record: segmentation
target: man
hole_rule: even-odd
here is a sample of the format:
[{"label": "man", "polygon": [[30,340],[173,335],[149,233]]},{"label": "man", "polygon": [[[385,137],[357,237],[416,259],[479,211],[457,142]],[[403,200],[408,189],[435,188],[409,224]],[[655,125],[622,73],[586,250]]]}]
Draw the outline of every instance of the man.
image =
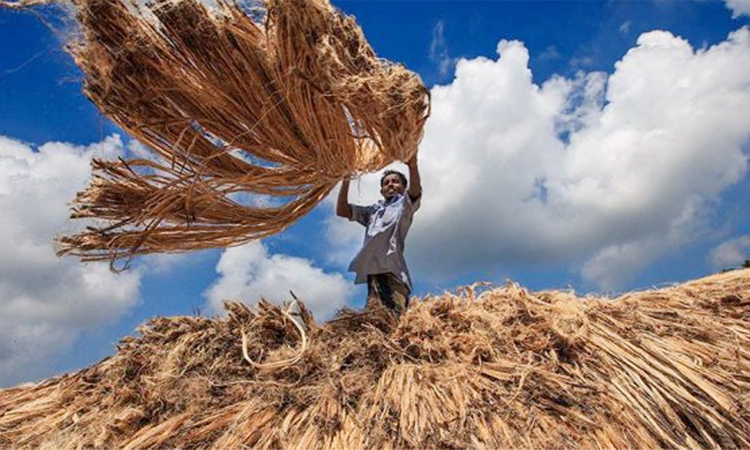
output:
[{"label": "man", "polygon": [[407,309],[412,288],[411,281],[403,254],[405,238],[411,225],[414,212],[419,208],[422,193],[416,155],[406,163],[409,169],[409,184],[404,174],[388,169],[381,178],[381,194],[384,198],[377,203],[369,206],[352,205],[348,203],[349,180],[344,180],[339,193],[337,205],[337,215],[359,223],[366,227],[366,231],[363,246],[350,265],[348,270],[356,273],[355,283],[367,283],[368,287],[367,309],[383,306],[390,309],[397,318]]}]

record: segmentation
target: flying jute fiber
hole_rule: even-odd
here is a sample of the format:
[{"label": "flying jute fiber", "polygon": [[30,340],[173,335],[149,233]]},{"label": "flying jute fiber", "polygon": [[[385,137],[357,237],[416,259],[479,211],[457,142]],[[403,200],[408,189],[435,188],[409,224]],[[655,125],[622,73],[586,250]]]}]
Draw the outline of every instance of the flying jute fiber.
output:
[{"label": "flying jute fiber", "polygon": [[[267,0],[255,8],[222,1],[211,11],[195,0],[159,0],[149,3],[126,0],[73,0],[80,36],[67,47],[84,74],[84,92],[101,112],[154,152],[154,158],[111,161],[93,160],[94,175],[89,187],[76,196],[71,217],[95,219],[95,225],[78,234],[58,238],[58,253],[76,255],[85,260],[121,260],[143,253],[178,252],[237,245],[278,233],[307,213],[329,193],[338,181],[379,170],[395,160],[406,161],[415,155],[429,111],[429,93],[415,73],[376,56],[354,19],[341,13],[324,0]],[[25,0],[2,2],[5,7],[21,7],[53,2]]]},{"label": "flying jute fiber", "polygon": [[227,318],[183,317],[155,318],[139,328],[140,336],[122,339],[115,355],[79,372],[0,392],[0,448],[114,448],[123,449],[194,448],[285,448],[400,448],[649,449],[750,448],[750,269],[725,273],[665,289],[625,294],[618,299],[583,298],[561,291],[530,292],[512,283],[503,288],[467,289],[417,300],[397,324],[383,311],[344,312],[320,326],[303,307],[298,318],[291,318],[285,309],[263,302],[254,311],[239,303],[227,303]]}]

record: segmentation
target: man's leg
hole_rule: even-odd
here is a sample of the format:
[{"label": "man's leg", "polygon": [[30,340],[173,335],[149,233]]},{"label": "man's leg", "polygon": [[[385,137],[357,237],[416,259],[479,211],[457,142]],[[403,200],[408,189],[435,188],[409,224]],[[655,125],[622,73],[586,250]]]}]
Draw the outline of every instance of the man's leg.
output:
[{"label": "man's leg", "polygon": [[384,306],[380,298],[380,290],[378,284],[377,275],[368,275],[367,280],[368,291],[367,298],[366,310],[373,310],[378,309]]},{"label": "man's leg", "polygon": [[368,299],[367,308],[372,309],[382,305],[389,309],[395,314],[398,319],[408,307],[410,291],[406,285],[395,275],[389,273],[368,276]]}]

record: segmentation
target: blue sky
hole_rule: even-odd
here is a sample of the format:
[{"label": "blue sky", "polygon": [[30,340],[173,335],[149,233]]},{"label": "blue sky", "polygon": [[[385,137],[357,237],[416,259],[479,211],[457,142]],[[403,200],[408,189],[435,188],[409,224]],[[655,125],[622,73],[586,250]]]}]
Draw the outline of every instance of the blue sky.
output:
[{"label": "blue sky", "polygon": [[[735,266],[750,255],[748,152],[750,148],[750,1],[369,1],[333,1],[344,12],[355,15],[376,52],[419,73],[433,93],[433,109],[419,153],[426,194],[406,246],[417,295],[434,294],[479,280],[503,283],[509,278],[534,290],[572,287],[580,292],[618,292],[683,281]],[[323,318],[342,306],[361,307],[365,293],[345,270],[360,241],[362,230],[333,216],[331,198],[284,233],[251,246],[174,256],[141,258],[134,270],[115,277],[102,266],[53,257],[52,236],[80,226],[67,220],[66,204],[86,182],[90,157],[139,154],[145,150],[98,113],[81,92],[82,75],[62,48],[64,41],[30,13],[0,10],[0,204],[4,213],[0,233],[0,387],[84,367],[112,353],[117,340],[154,315],[218,314],[221,300],[232,298],[254,303],[261,295],[282,302],[291,288]],[[351,201],[365,203],[377,199],[376,175],[353,185]]]}]

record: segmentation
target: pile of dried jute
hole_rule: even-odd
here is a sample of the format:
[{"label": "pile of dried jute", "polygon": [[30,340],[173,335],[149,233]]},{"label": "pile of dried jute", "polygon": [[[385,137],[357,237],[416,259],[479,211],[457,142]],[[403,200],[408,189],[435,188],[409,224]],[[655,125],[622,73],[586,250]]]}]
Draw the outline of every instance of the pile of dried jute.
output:
[{"label": "pile of dried jute", "polygon": [[[157,0],[148,4],[132,0],[72,0],[81,36],[68,46],[85,77],[85,93],[108,118],[153,151],[154,158],[112,161],[94,161],[94,176],[88,188],[78,195],[73,206],[73,218],[95,218],[95,224],[79,234],[59,238],[59,252],[76,255],[85,260],[115,260],[142,253],[187,251],[240,244],[279,232],[311,210],[342,179],[381,169],[395,160],[407,160],[416,152],[429,111],[429,94],[417,75],[402,67],[377,57],[352,17],[345,16],[324,0],[265,0],[262,7],[241,7],[223,0],[211,11],[195,0]],[[3,1],[2,6],[17,7],[46,3],[38,0]]]},{"label": "pile of dried jute", "polygon": [[345,312],[321,326],[303,309],[297,319],[281,308],[263,302],[255,312],[240,303],[228,304],[229,316],[221,320],[198,317],[155,318],[140,329],[141,336],[122,340],[115,355],[85,370],[28,386],[0,391],[0,448],[353,448],[639,448],[750,448],[750,269],[718,275],[671,288],[625,295],[617,299],[582,298],[560,291],[530,293],[516,285],[479,292],[473,288],[416,301],[397,324],[383,311],[364,313]]}]

